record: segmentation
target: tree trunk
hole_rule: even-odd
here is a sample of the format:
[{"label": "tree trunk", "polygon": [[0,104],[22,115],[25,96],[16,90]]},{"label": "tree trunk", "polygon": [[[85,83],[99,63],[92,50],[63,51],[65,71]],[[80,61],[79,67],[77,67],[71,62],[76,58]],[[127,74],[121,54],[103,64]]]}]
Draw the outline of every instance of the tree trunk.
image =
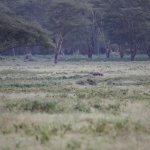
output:
[{"label": "tree trunk", "polygon": [[88,58],[91,59],[92,59],[92,52],[93,52],[91,47],[89,47],[88,52]]},{"label": "tree trunk", "polygon": [[28,49],[27,45],[26,47],[25,45],[25,55],[28,54],[29,54]]},{"label": "tree trunk", "polygon": [[107,49],[106,52],[106,58],[110,58],[110,49]]},{"label": "tree trunk", "polygon": [[123,58],[124,56],[124,52],[122,50],[120,53],[120,58]]},{"label": "tree trunk", "polygon": [[131,55],[131,61],[134,61],[135,60],[136,52],[137,54],[137,49],[135,47],[135,49],[130,51]]},{"label": "tree trunk", "polygon": [[133,44],[130,49],[131,57],[131,61],[134,61],[135,59],[136,54],[138,49],[137,45],[135,44],[133,49]]},{"label": "tree trunk", "polygon": [[60,37],[56,40],[56,45],[54,57],[54,63],[57,64],[58,62],[58,55],[60,52],[62,44],[63,39],[64,38]]},{"label": "tree trunk", "polygon": [[15,51],[13,47],[12,52],[14,57],[15,55]]},{"label": "tree trunk", "polygon": [[120,58],[123,58],[124,56],[124,51],[120,51]]},{"label": "tree trunk", "polygon": [[58,53],[56,51],[54,58],[54,63],[57,64],[58,62]]},{"label": "tree trunk", "polygon": [[123,58],[124,56],[124,50],[121,46],[120,44],[119,46],[120,58]]},{"label": "tree trunk", "polygon": [[134,51],[131,51],[131,61],[134,61],[135,57],[135,55],[136,55]]},{"label": "tree trunk", "polygon": [[146,51],[149,58],[150,61],[150,47],[148,46],[146,46]]},{"label": "tree trunk", "polygon": [[91,59],[92,59],[92,53],[88,53],[88,58]]}]

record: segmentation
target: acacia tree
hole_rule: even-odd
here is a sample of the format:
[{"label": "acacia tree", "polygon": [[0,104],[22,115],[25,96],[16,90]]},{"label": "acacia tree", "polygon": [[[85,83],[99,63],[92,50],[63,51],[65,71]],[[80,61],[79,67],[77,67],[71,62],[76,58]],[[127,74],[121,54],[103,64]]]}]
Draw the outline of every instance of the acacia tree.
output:
[{"label": "acacia tree", "polygon": [[4,15],[0,15],[0,51],[4,51],[11,48],[28,44],[35,46],[34,45],[42,46],[42,47],[47,49],[51,49],[54,45],[52,41],[50,36],[50,32],[44,29],[39,25],[36,23],[29,23],[24,20],[19,18],[15,16],[10,16],[6,15],[2,14]]},{"label": "acacia tree", "polygon": [[58,54],[59,54],[62,47],[62,44],[63,42],[69,35],[79,31],[82,29],[84,29],[86,24],[85,21],[84,14],[83,16],[84,10],[83,3],[79,1],[73,0],[53,0],[50,6],[48,16],[49,14],[49,20],[47,28],[51,30],[53,33],[53,40],[55,44],[55,48],[54,50],[55,54],[54,55],[54,63],[56,64],[58,60]]},{"label": "acacia tree", "polygon": [[88,48],[87,39],[88,31],[84,29],[85,30],[78,29],[78,32],[71,32],[73,33],[69,35],[64,39],[63,46],[62,44],[63,49],[66,49],[68,54],[87,54],[87,51],[86,51]]},{"label": "acacia tree", "polygon": [[[93,5],[86,5],[88,6],[87,8],[88,12],[88,16],[87,16],[89,19],[91,23],[90,22],[89,29],[88,27],[89,33],[87,38],[87,42],[88,48],[87,47],[88,58],[92,58],[92,54],[93,54],[95,48],[96,38],[96,11],[94,9]],[[91,4],[91,1],[89,1],[89,4]]]},{"label": "acacia tree", "polygon": [[149,58],[150,61],[150,39],[149,41],[150,37],[149,33],[150,31],[150,23],[147,23],[147,26],[144,28],[148,30],[144,30],[144,34],[145,32],[144,37],[144,45],[146,49],[146,52]]},{"label": "acacia tree", "polygon": [[105,47],[107,50],[106,55],[108,59],[109,57],[111,46],[109,45],[113,44],[117,44],[119,48],[120,56],[122,59],[124,55],[124,46],[126,45],[127,41],[126,42],[127,37],[127,33],[124,27],[124,22],[122,21],[123,19],[121,14],[118,10],[120,6],[120,3],[112,1],[106,1],[102,3],[105,3],[105,12],[102,18],[101,28],[106,31],[104,32],[107,33],[107,39],[109,42],[108,46],[107,47],[105,43]]},{"label": "acacia tree", "polygon": [[[95,0],[82,0],[83,3],[84,1],[84,6],[81,6],[84,8],[84,12],[83,10],[82,14],[86,19],[83,21],[87,24],[85,25],[84,26],[84,31],[83,28],[77,28],[79,29],[68,37],[70,38],[67,38],[67,42],[73,39],[74,47],[76,44],[76,47],[80,48],[83,54],[87,53],[88,57],[89,58],[91,59],[94,52],[98,49],[99,41],[99,28],[97,24],[97,19],[99,19],[99,12],[100,8],[98,7],[97,6],[97,1]],[[66,43],[70,45],[69,42]]]},{"label": "acacia tree", "polygon": [[42,25],[46,22],[47,18],[47,13],[50,3],[51,5],[51,0],[43,0],[45,1],[37,0],[12,0],[14,1],[10,0],[1,0],[0,5],[0,12],[3,13],[15,14],[16,15],[23,18],[28,21],[34,21],[32,20],[36,21]]},{"label": "acacia tree", "polygon": [[[132,0],[110,0],[112,1],[107,1],[105,2],[109,4],[109,8],[106,12],[104,18],[106,29],[108,32],[110,40],[111,40],[114,42],[114,39],[116,40],[118,39],[118,43],[117,41],[115,41],[117,44],[122,44],[122,43],[126,44],[126,42],[129,46],[131,55],[131,61],[134,61],[135,55],[136,55],[140,45],[144,42],[144,39],[143,30],[145,30],[145,20],[148,20],[146,16],[145,15],[143,7],[141,5],[142,2],[140,0],[136,1]],[[110,37],[116,37],[114,38],[112,38]]]},{"label": "acacia tree", "polygon": [[150,0],[145,0],[141,1],[141,4],[140,4],[143,9],[145,21],[144,19],[143,31],[142,29],[141,33],[143,36],[144,41],[143,45],[145,46],[147,54],[149,58],[150,61],[150,34],[149,36],[150,30],[150,14],[149,16],[150,8]]},{"label": "acacia tree", "polygon": [[102,11],[103,13],[102,6],[102,2],[98,0],[86,0],[86,10],[87,8],[86,18],[90,19],[89,20],[88,30],[87,34],[88,33],[86,38],[87,42],[88,48],[87,47],[88,58],[92,58],[92,55],[97,49],[99,54],[99,45],[101,37],[101,34],[99,24],[99,20],[101,19]]}]

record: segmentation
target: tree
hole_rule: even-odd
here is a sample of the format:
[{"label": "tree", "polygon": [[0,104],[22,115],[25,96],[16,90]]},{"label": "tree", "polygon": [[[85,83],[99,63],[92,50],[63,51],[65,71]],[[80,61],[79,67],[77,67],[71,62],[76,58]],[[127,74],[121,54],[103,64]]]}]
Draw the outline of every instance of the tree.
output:
[{"label": "tree", "polygon": [[100,27],[99,24],[101,17],[103,13],[102,5],[101,7],[102,2],[97,0],[88,0],[86,5],[87,7],[87,12],[88,12],[86,17],[90,20],[90,22],[88,30],[88,36],[87,40],[88,50],[88,58],[92,58],[92,53],[93,55],[94,51],[98,50],[98,54],[99,52],[99,44],[101,41],[100,42],[102,35],[100,31]]},{"label": "tree", "polygon": [[93,30],[94,28],[93,36],[95,40],[95,44],[94,44],[95,46],[93,47],[96,47],[96,43],[101,43],[102,47],[104,47],[104,50],[106,50],[106,55],[107,53],[108,49],[109,50],[108,46],[109,48],[109,42],[107,42],[106,33],[104,30],[103,25],[104,25],[103,18],[105,11],[108,6],[107,7],[105,0],[103,3],[103,0],[99,1],[100,0],[89,0],[89,3],[93,5],[92,6],[90,10],[91,13],[93,17],[92,18]]},{"label": "tree", "polygon": [[141,31],[143,36],[144,41],[143,45],[145,46],[147,54],[149,58],[150,61],[150,34],[149,36],[150,28],[150,0],[144,0],[142,1],[141,2],[141,7],[142,7],[144,12],[144,16],[145,20],[144,21],[143,30]]},{"label": "tree", "polygon": [[14,47],[26,45],[26,44],[33,45],[33,46],[36,45],[41,46],[44,48],[49,49],[53,47],[54,46],[52,41],[51,40],[49,31],[43,29],[40,25],[36,23],[32,23],[26,22],[26,21],[15,16],[10,16],[6,15],[2,14],[4,15],[0,15],[0,42],[1,48],[0,46],[0,51],[4,51],[8,49],[10,49]]},{"label": "tree", "polygon": [[46,22],[47,18],[47,13],[50,3],[51,5],[51,0],[43,0],[45,1],[37,0],[12,0],[14,1],[10,0],[2,0],[2,2],[0,2],[0,12],[3,13],[15,14],[16,15],[23,18],[28,21],[34,21],[32,20],[36,21],[42,25]]},{"label": "tree", "polygon": [[[105,2],[109,4],[109,7],[106,12],[104,16],[105,28],[108,34],[111,41],[112,42],[114,42],[120,45],[128,43],[127,44],[129,45],[130,49],[131,57],[131,61],[133,61],[138,50],[140,45],[144,42],[144,37],[143,33],[145,26],[145,21],[147,21],[148,20],[146,16],[143,8],[141,5],[142,1],[138,0],[137,1],[131,0],[110,0],[112,1],[107,1]],[[145,1],[145,3],[147,2],[149,1]]]},{"label": "tree", "polygon": [[84,12],[84,6],[82,2],[74,0],[54,0],[50,6],[49,11],[49,19],[48,26],[47,28],[51,30],[53,33],[53,38],[55,45],[55,52],[54,61],[55,65],[57,63],[58,55],[59,54],[62,47],[62,44],[65,39],[71,34],[75,34],[74,33],[85,29],[86,22],[83,14]]},{"label": "tree", "polygon": [[0,2],[0,13],[3,14],[1,13],[6,13],[10,12],[10,9],[3,3],[5,2]]}]

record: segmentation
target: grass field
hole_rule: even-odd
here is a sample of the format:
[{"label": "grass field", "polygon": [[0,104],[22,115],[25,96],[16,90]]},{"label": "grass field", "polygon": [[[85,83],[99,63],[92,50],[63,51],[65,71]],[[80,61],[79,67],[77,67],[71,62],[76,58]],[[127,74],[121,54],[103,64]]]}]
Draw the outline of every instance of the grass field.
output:
[{"label": "grass field", "polygon": [[[61,57],[58,64],[54,65],[52,57],[48,56],[35,56],[37,61],[26,61],[23,56],[9,57],[4,56],[4,60],[0,60],[0,150],[149,150],[150,148],[150,62],[137,57],[138,61],[130,62],[128,57],[123,61],[118,58],[111,58],[109,62],[108,60],[96,57],[90,61],[86,57],[75,56],[74,58],[66,57]],[[105,75],[94,77],[88,74],[89,72],[94,70],[100,71]]]}]

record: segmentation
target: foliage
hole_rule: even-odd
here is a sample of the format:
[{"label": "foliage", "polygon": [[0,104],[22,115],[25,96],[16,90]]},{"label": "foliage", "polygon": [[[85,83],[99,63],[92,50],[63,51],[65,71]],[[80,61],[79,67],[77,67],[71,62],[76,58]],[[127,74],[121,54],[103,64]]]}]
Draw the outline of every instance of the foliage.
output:
[{"label": "foliage", "polygon": [[[134,60],[137,53],[139,49],[145,53],[146,51],[150,59],[149,32],[150,28],[149,15],[150,1],[148,0],[128,1],[130,0],[84,0],[80,1],[72,0],[47,0],[43,1],[39,0],[16,0],[12,1],[8,0],[2,0],[0,3],[1,22],[5,19],[6,28],[11,31],[8,36],[8,31],[2,32],[1,37],[2,49],[8,49],[17,45],[23,46],[22,43],[36,45],[40,45],[45,46],[47,50],[53,46],[50,34],[49,36],[49,31],[52,33],[52,39],[55,44],[54,53],[55,51],[54,60],[57,64],[57,58],[60,53],[72,54],[76,52],[76,51],[81,54],[88,54],[88,58],[92,58],[92,54],[99,54],[102,50],[107,53],[107,57],[109,58],[110,51],[111,49],[115,51],[120,51],[120,57],[123,58],[124,52],[128,50],[131,55],[131,60]],[[36,23],[30,23],[26,21],[30,21],[38,22],[41,26]],[[3,30],[4,26],[1,25],[0,28],[1,32]],[[114,50],[113,45],[116,45],[117,48]],[[48,29],[48,31],[41,28],[44,27]],[[20,18],[26,19],[25,21]]]},{"label": "foliage", "polygon": [[27,54],[24,59],[26,60],[24,61],[35,61],[36,59],[32,56],[31,52],[30,54]]},{"label": "foliage", "polygon": [[29,23],[21,19],[14,16],[11,17],[6,15],[0,15],[0,30],[1,34],[0,38],[1,46],[1,51],[5,51],[4,50],[19,46],[29,44],[35,46],[33,45],[38,45],[42,46],[46,48],[52,48],[53,44],[50,38],[50,35],[48,31],[41,28],[41,26],[35,23]]},{"label": "foliage", "polygon": [[74,0],[70,1],[66,0],[58,0],[56,1],[52,1],[52,3],[49,9],[49,21],[48,28],[53,32],[53,36],[55,44],[55,63],[57,63],[57,55],[60,53],[64,39],[66,39],[70,34],[74,34],[73,35],[77,32],[79,32],[85,29],[86,25],[85,18],[83,14],[84,10],[85,12],[82,2],[77,2]]},{"label": "foliage", "polygon": [[149,31],[147,27],[147,24],[150,24],[149,20],[150,20],[147,13],[148,13],[146,8],[145,5],[149,6],[150,5],[150,1],[145,1],[141,6],[141,1],[132,1],[120,0],[118,1],[106,1],[106,3],[108,6],[108,7],[104,16],[104,25],[107,32],[112,43],[117,43],[120,47],[122,44],[123,48],[126,44],[128,44],[130,49],[131,55],[131,60],[134,60],[134,58],[138,50],[140,45],[145,42],[145,40],[146,32],[150,32]]}]

